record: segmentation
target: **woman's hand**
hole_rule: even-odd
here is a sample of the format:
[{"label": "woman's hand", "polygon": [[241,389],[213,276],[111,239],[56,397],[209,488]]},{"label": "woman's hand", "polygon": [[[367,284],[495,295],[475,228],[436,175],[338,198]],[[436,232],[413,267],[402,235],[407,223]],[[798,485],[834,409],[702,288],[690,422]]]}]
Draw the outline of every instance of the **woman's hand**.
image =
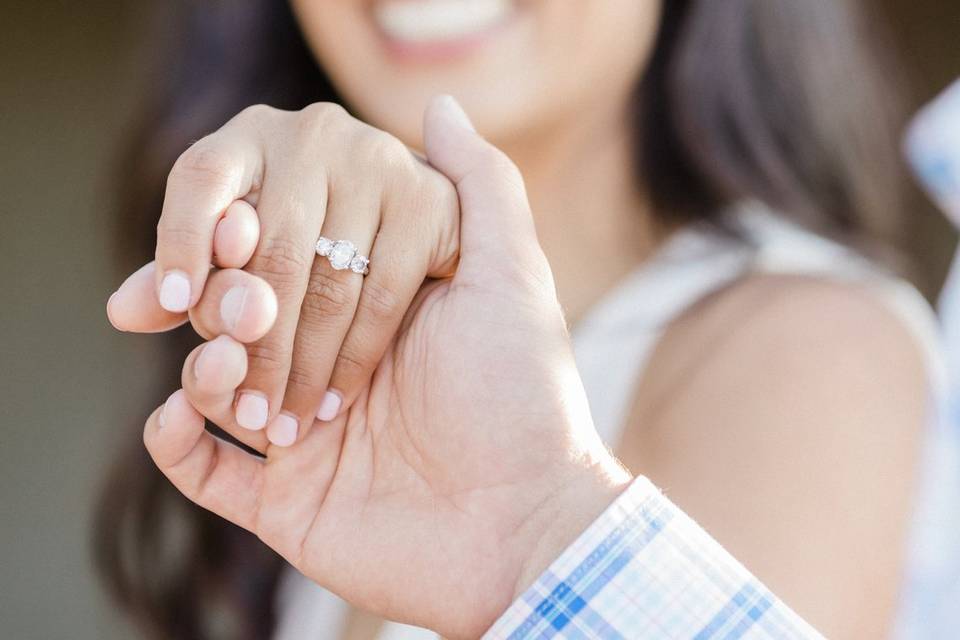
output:
[{"label": "woman's hand", "polygon": [[[317,417],[330,421],[352,403],[385,351],[417,291],[427,277],[447,277],[455,271],[459,249],[459,210],[454,186],[394,138],[351,117],[339,105],[315,104],[295,113],[259,105],[244,110],[221,129],[195,143],[179,158],[169,176],[158,232],[156,259],[129,278],[108,303],[108,314],[117,328],[133,331],[163,331],[190,319],[201,336],[230,335],[248,344],[248,370],[228,413],[218,415],[218,424],[247,444],[263,451],[269,441],[290,446]],[[315,256],[315,244],[319,236],[350,241],[371,260],[369,276],[333,268],[329,260]],[[210,263],[228,270],[211,272]],[[269,288],[277,295],[271,306]]]},{"label": "woman's hand", "polygon": [[184,367],[184,390],[176,392],[147,422],[143,439],[160,470],[189,498],[258,535],[303,573],[359,606],[394,619],[429,627],[449,637],[476,637],[484,631],[522,590],[612,501],[629,479],[603,446],[593,427],[548,266],[538,245],[521,178],[507,158],[476,135],[452,98],[434,101],[425,118],[426,149],[431,162],[457,184],[463,214],[462,259],[455,277],[424,286],[371,380],[347,413],[329,424],[315,426],[294,448],[268,448],[265,459],[256,458],[206,433],[202,414],[212,417],[233,399],[236,385],[246,378],[247,354],[240,343],[223,336],[191,353]]}]

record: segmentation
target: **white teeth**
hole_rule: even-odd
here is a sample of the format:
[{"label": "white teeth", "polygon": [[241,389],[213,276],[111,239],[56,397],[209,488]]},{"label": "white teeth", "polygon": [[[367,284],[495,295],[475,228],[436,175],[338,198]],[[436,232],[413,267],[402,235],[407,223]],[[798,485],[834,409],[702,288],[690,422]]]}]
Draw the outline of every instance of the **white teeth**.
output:
[{"label": "white teeth", "polygon": [[485,31],[503,20],[513,11],[513,0],[382,0],[375,8],[376,19],[380,27],[389,38],[417,43],[453,40]]}]

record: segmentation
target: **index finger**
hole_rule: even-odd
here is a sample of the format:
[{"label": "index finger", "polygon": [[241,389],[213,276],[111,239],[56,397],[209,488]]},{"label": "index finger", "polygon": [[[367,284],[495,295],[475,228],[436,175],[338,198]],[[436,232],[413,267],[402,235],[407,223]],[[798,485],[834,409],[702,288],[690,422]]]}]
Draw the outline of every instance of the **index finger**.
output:
[{"label": "index finger", "polygon": [[250,193],[260,184],[263,171],[263,155],[254,115],[258,111],[251,107],[235,117],[219,130],[195,143],[177,159],[168,177],[161,217],[157,229],[156,264],[156,288],[161,307],[170,312],[179,313],[188,310],[200,299],[212,259],[214,236],[217,224],[230,204]]}]

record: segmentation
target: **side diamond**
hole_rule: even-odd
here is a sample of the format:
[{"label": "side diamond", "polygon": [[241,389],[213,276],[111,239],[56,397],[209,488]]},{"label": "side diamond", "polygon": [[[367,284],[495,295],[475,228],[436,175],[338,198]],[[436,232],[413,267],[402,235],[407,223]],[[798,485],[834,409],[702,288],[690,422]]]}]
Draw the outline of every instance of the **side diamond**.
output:
[{"label": "side diamond", "polygon": [[350,269],[354,272],[360,274],[366,273],[369,262],[367,258],[363,256],[357,255],[351,261],[350,265]]},{"label": "side diamond", "polygon": [[331,240],[324,237],[320,237],[316,244],[316,253],[321,256],[325,257],[329,255],[335,243]]}]

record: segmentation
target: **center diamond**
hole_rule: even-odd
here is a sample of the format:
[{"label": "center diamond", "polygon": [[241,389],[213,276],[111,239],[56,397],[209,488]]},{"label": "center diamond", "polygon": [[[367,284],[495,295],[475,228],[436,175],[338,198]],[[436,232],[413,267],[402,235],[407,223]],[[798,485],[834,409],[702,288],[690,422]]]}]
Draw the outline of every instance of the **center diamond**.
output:
[{"label": "center diamond", "polygon": [[353,258],[357,251],[356,247],[349,241],[338,241],[333,246],[328,256],[330,263],[335,270],[343,270],[348,268]]}]

